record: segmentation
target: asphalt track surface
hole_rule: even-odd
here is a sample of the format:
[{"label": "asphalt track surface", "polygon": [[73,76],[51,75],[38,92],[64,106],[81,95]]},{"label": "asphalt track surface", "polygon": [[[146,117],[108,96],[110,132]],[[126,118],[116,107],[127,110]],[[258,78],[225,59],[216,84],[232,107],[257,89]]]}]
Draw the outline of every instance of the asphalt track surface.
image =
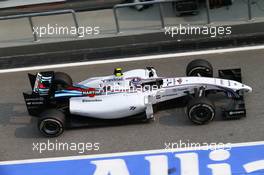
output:
[{"label": "asphalt track surface", "polygon": [[[263,91],[264,85],[263,80],[264,71],[263,67],[264,63],[264,50],[255,50],[251,51],[246,51],[229,53],[198,56],[179,57],[175,58],[150,60],[119,63],[113,63],[75,67],[55,69],[58,71],[64,71],[72,76],[73,80],[77,82],[89,77],[112,74],[114,67],[123,67],[124,71],[137,68],[143,68],[147,66],[153,66],[157,69],[160,76],[167,76],[171,77],[180,76],[184,76],[187,63],[191,60],[197,58],[204,58],[210,61],[213,65],[215,69],[221,69],[242,67],[243,82],[253,88],[253,93],[247,95],[246,98],[247,117],[240,120],[230,121],[224,121],[219,118],[207,125],[201,126],[196,126],[189,122],[185,115],[184,108],[173,109],[160,112],[155,114],[156,120],[150,123],[115,126],[111,126],[95,128],[85,128],[73,130],[68,130],[61,136],[57,138],[49,139],[50,142],[84,143],[91,142],[96,142],[100,143],[100,151],[88,151],[84,154],[96,154],[143,150],[160,149],[166,148],[164,143],[172,142],[199,143],[234,143],[260,141],[264,140],[264,96]],[[41,136],[38,131],[36,126],[37,120],[28,115],[23,101],[22,92],[31,89],[27,77],[27,72],[10,73],[0,74],[1,85],[0,88],[0,161],[50,157],[55,157],[77,155],[81,155],[76,151],[46,151],[42,153],[33,150],[33,143],[42,142],[47,142],[48,139]]]}]

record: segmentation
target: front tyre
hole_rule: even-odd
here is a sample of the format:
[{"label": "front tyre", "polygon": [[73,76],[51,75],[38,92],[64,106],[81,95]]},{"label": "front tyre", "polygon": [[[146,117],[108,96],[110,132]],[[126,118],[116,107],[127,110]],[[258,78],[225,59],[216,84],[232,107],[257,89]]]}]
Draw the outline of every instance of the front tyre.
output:
[{"label": "front tyre", "polygon": [[187,106],[187,115],[190,120],[194,123],[200,125],[206,124],[213,120],[215,116],[215,107],[213,103],[208,99],[204,97],[200,98],[195,98],[189,101],[188,105]]},{"label": "front tyre", "polygon": [[42,113],[38,122],[38,128],[39,130],[44,136],[49,137],[56,137],[60,135],[64,132],[65,124],[65,115],[61,112],[57,110],[49,110]]},{"label": "front tyre", "polygon": [[206,60],[201,59],[197,59],[192,61],[187,65],[186,71],[186,75],[188,76],[192,76],[209,77],[213,77],[213,68],[211,64]]}]

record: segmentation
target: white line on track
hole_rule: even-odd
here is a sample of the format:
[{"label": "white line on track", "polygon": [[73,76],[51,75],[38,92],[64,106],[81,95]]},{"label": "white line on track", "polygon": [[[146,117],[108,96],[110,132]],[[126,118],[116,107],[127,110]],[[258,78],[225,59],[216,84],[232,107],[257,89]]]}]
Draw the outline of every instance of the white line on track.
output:
[{"label": "white line on track", "polygon": [[[124,156],[136,155],[153,154],[159,154],[171,152],[190,151],[200,150],[204,149],[208,149],[208,147],[204,146],[200,146],[202,147],[191,148],[187,148],[169,149],[154,150],[142,151],[127,152],[119,153],[110,153],[106,154],[90,155],[73,156],[63,157],[50,158],[34,159],[22,160],[4,161],[0,162],[0,166],[2,165],[6,165],[25,164],[33,163],[50,162],[63,161],[76,160],[91,159],[106,158]],[[257,146],[259,146],[264,145],[264,141],[260,141],[258,142],[252,142],[236,143],[232,143],[231,146],[232,148],[237,147]]]},{"label": "white line on track", "polygon": [[178,53],[167,54],[157,55],[144,56],[136,57],[125,58],[115,59],[105,60],[93,61],[81,62],[71,63],[59,64],[40,66],[26,67],[20,68],[4,69],[0,70],[0,74],[7,73],[15,72],[28,71],[44,69],[64,68],[65,67],[75,67],[89,65],[103,64],[112,63],[122,62],[139,61],[145,60],[160,59],[172,58],[179,57],[190,56],[201,55],[216,54],[233,52],[246,51],[255,50],[259,50],[264,49],[264,45],[261,45],[257,46],[251,46],[235,48],[222,49],[218,49],[201,51],[188,52]]}]

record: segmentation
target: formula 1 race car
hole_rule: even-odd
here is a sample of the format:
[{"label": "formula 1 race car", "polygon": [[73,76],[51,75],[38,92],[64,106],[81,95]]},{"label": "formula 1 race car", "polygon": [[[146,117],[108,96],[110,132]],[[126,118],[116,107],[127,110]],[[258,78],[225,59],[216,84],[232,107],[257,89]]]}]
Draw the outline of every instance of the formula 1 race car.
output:
[{"label": "formula 1 race car", "polygon": [[29,74],[29,78],[32,86],[32,91],[28,93],[24,93],[24,97],[27,108],[30,115],[38,117],[38,129],[45,135],[51,137],[58,136],[63,133],[64,129],[83,126],[98,125],[107,123],[118,124],[130,121],[149,121],[154,119],[154,112],[159,111],[159,106],[172,107],[176,107],[170,104],[181,104],[186,107],[186,115],[194,124],[205,124],[213,120],[216,115],[216,98],[211,98],[216,94],[220,94],[228,100],[228,105],[224,105],[220,106],[222,116],[226,119],[238,119],[246,115],[245,105],[243,96],[244,92],[251,92],[253,88],[241,83],[241,69],[234,69],[218,70],[219,78],[213,78],[213,69],[211,64],[207,60],[197,59],[189,63],[186,69],[186,73],[187,77],[181,77],[169,78],[159,77],[153,67],[148,67],[145,69],[138,69],[122,72],[122,68],[116,68],[113,75],[107,76],[90,78],[79,83],[73,84],[70,76],[65,73],[52,71],[46,72],[40,72],[35,75]]}]

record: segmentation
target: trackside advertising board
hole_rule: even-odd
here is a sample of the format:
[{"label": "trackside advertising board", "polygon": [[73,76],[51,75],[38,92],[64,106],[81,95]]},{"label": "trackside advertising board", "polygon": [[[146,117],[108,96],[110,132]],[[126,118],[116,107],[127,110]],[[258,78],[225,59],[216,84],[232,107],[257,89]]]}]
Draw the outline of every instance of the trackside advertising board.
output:
[{"label": "trackside advertising board", "polygon": [[254,143],[234,144],[228,149],[219,149],[211,150],[200,148],[202,149],[176,150],[159,150],[136,152],[123,153],[99,155],[83,156],[58,158],[42,159],[16,161],[0,162],[0,175],[81,175],[264,175],[264,142],[256,142]]}]

